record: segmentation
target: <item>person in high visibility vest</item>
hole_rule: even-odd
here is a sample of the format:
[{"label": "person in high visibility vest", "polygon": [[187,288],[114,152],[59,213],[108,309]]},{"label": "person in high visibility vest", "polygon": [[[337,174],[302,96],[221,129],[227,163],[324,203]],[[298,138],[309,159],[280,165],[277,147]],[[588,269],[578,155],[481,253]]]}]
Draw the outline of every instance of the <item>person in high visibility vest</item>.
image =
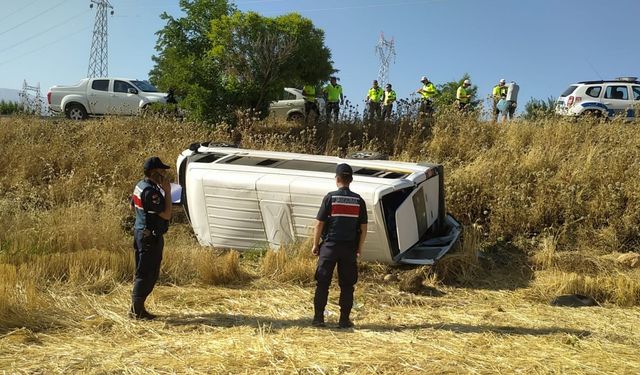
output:
[{"label": "person in high visibility vest", "polygon": [[382,114],[382,120],[390,119],[393,107],[393,103],[395,102],[397,97],[396,92],[392,88],[392,84],[386,84],[384,94]]},{"label": "person in high visibility vest", "polygon": [[472,95],[468,93],[467,89],[471,84],[470,80],[466,79],[461,86],[459,86],[456,93],[456,97],[459,109],[462,110],[466,110],[470,102]]},{"label": "person in high visibility vest", "polygon": [[330,77],[330,83],[323,88],[323,92],[325,96],[326,102],[326,112],[327,122],[331,121],[332,113],[333,115],[333,121],[336,122],[338,121],[340,106],[344,104],[344,99],[342,87],[341,85],[337,84],[337,77]]},{"label": "person in high visibility vest", "polygon": [[497,107],[497,104],[501,99],[507,92],[507,88],[505,79],[500,79],[499,84],[495,85],[492,90],[493,108],[493,115],[494,121],[497,121],[500,111]]},{"label": "person in high visibility vest", "polygon": [[316,92],[316,86],[307,84],[303,86],[302,94],[303,94],[304,101],[305,119],[305,123],[307,123],[312,113],[316,114],[314,120],[320,117],[319,110],[317,105]]},{"label": "person in high visibility vest", "polygon": [[426,76],[422,76],[421,79],[422,87],[416,91],[421,97],[420,114],[423,115],[428,115],[432,114],[433,110],[433,100],[437,92],[435,85],[431,82],[430,82]]},{"label": "person in high visibility vest", "polygon": [[384,98],[384,92],[381,87],[379,87],[378,81],[374,80],[372,84],[372,88],[369,89],[366,99],[367,105],[368,103],[369,121],[374,121],[374,115],[376,119],[381,119],[381,105]]}]

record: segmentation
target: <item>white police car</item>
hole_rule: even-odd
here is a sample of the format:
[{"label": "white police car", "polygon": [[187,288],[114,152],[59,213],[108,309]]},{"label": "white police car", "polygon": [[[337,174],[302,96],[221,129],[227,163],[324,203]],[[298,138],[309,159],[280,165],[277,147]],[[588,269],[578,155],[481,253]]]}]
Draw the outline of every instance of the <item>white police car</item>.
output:
[{"label": "white police car", "polygon": [[608,118],[616,116],[628,118],[635,118],[640,107],[640,82],[637,77],[622,77],[612,80],[590,81],[585,81],[570,85],[560,96],[556,104],[556,113],[561,115],[578,116],[603,117]]}]

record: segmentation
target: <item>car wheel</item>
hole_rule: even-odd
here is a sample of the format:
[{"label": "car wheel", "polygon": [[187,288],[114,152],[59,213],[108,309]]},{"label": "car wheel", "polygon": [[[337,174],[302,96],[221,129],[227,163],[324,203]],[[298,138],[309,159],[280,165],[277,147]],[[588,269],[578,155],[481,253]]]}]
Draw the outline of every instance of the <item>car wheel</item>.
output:
[{"label": "car wheel", "polygon": [[83,120],[87,118],[88,116],[86,109],[81,104],[75,103],[73,103],[66,106],[65,111],[66,117],[73,120]]},{"label": "car wheel", "polygon": [[379,152],[371,151],[358,151],[347,156],[347,159],[373,160],[386,160],[388,159],[388,155]]},{"label": "car wheel", "polygon": [[590,119],[599,119],[603,118],[603,114],[601,111],[597,110],[586,110],[588,111],[584,111],[580,116],[581,118]]},{"label": "car wheel", "polygon": [[139,115],[144,118],[149,116],[149,105],[145,105],[141,107],[139,111]]},{"label": "car wheel", "polygon": [[300,122],[301,122],[304,120],[304,116],[303,114],[298,112],[294,112],[294,113],[289,114],[287,118],[287,121]]}]

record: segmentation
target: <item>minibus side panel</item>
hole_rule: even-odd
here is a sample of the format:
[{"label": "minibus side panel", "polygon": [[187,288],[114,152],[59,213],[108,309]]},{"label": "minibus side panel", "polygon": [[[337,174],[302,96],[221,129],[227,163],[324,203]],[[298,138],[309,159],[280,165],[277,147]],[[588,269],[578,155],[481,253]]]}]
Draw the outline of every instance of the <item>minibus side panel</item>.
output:
[{"label": "minibus side panel", "polygon": [[256,184],[257,194],[264,226],[266,238],[272,248],[277,249],[281,246],[290,243],[294,241],[294,234],[292,217],[291,212],[291,202],[289,188],[290,183],[295,177],[291,176],[275,175],[265,175],[258,180]]},{"label": "minibus side panel", "polygon": [[256,189],[256,182],[262,175],[257,173],[230,171],[216,170],[215,173],[209,173],[203,176],[202,182],[209,229],[212,244],[219,247],[245,249],[266,246],[266,237]]}]

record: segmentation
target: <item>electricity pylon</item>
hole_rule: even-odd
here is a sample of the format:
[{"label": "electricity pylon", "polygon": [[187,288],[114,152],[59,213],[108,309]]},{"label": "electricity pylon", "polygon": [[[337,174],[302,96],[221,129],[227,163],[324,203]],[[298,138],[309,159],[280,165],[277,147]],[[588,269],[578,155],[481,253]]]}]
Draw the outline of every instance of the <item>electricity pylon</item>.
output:
[{"label": "electricity pylon", "polygon": [[388,82],[390,71],[390,66],[392,62],[395,63],[396,52],[395,51],[395,43],[394,38],[389,39],[391,40],[386,40],[384,34],[381,32],[379,41],[376,46],[376,54],[379,58],[380,62],[378,76],[378,81],[381,86]]},{"label": "electricity pylon", "polygon": [[95,3],[97,5],[97,9],[94,26],[89,62],[88,73],[87,77],[106,77],[108,74],[108,28],[107,17],[108,9],[111,9],[110,14],[113,15],[113,7],[109,2],[109,0],[91,0],[90,8],[92,9]]}]

